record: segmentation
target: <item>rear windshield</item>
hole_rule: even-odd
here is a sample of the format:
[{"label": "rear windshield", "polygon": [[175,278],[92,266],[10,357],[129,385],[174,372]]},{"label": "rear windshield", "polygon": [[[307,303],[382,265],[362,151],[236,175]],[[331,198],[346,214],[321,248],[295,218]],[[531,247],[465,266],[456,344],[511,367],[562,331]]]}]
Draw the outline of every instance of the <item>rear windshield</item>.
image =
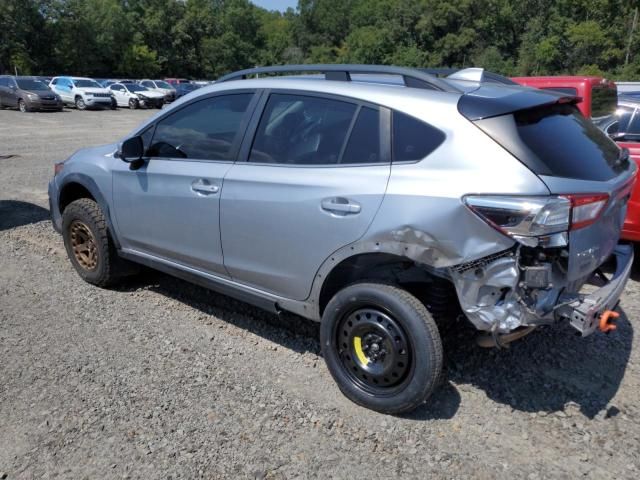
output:
[{"label": "rear windshield", "polygon": [[575,106],[566,104],[557,104],[517,112],[507,115],[476,121],[477,125],[537,174],[596,181],[606,181],[616,176],[628,167],[628,158],[621,155],[621,150],[600,130],[580,113]]},{"label": "rear windshield", "polygon": [[617,89],[606,87],[594,87],[592,90],[592,107],[591,116],[595,118],[610,115],[616,111],[618,98],[617,97]]}]

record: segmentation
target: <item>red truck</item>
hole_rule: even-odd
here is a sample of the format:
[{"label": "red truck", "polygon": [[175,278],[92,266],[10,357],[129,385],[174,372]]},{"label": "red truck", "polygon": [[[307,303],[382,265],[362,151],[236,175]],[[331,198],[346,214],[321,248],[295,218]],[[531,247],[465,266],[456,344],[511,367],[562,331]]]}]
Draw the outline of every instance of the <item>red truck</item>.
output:
[{"label": "red truck", "polygon": [[543,76],[539,77],[512,77],[512,80],[522,85],[541,89],[557,91],[568,95],[580,97],[581,99],[577,106],[586,118],[595,118],[602,117],[614,114],[617,107],[617,88],[614,82],[595,76]]},{"label": "red truck", "polygon": [[[607,117],[613,118],[610,122],[603,121],[608,127],[617,128],[614,116],[618,107],[617,88],[614,82],[595,76],[544,76],[542,77],[512,77],[512,80],[522,85],[543,89],[553,90],[570,95],[580,97],[580,101],[576,105],[584,115],[599,124]],[[623,239],[636,242],[640,242],[640,185],[636,185],[630,198],[622,234]],[[640,168],[640,136],[636,139],[617,130],[607,131],[617,143],[621,147],[628,149],[631,157]],[[626,125],[630,124],[631,119],[626,119]],[[634,118],[640,113],[633,113]],[[640,122],[640,117],[636,120]]]}]

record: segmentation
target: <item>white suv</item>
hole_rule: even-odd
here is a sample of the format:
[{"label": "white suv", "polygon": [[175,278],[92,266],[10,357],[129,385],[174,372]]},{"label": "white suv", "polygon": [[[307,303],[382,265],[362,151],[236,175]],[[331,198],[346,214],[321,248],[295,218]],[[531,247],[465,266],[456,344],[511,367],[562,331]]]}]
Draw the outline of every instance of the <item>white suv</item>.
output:
[{"label": "white suv", "polygon": [[176,98],[176,89],[168,83],[162,80],[150,80],[146,79],[139,82],[139,84],[149,89],[149,90],[158,92],[164,95],[165,102],[169,103],[174,101]]},{"label": "white suv", "polygon": [[93,107],[100,107],[111,108],[112,104],[112,96],[110,91],[102,87],[94,80],[89,78],[75,77],[54,77],[49,85],[52,90],[61,97],[62,101],[68,105],[74,105],[80,110]]}]

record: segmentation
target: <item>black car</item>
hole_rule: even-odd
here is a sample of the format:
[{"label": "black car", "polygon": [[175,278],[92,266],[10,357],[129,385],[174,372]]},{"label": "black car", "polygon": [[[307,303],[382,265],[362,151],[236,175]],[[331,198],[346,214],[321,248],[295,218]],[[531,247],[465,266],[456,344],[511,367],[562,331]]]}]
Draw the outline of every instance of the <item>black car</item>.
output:
[{"label": "black car", "polygon": [[191,83],[179,83],[174,85],[174,87],[176,90],[176,99],[181,97],[191,92],[200,88],[198,85]]}]

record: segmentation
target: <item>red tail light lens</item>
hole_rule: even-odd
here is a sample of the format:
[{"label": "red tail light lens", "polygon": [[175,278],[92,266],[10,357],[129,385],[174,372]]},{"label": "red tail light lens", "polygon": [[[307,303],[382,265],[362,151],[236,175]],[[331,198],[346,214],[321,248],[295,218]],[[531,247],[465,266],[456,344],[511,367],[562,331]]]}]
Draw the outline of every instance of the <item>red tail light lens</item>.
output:
[{"label": "red tail light lens", "polygon": [[571,221],[570,230],[575,230],[586,227],[596,222],[602,213],[609,199],[608,194],[588,194],[586,195],[564,195],[571,203]]}]

